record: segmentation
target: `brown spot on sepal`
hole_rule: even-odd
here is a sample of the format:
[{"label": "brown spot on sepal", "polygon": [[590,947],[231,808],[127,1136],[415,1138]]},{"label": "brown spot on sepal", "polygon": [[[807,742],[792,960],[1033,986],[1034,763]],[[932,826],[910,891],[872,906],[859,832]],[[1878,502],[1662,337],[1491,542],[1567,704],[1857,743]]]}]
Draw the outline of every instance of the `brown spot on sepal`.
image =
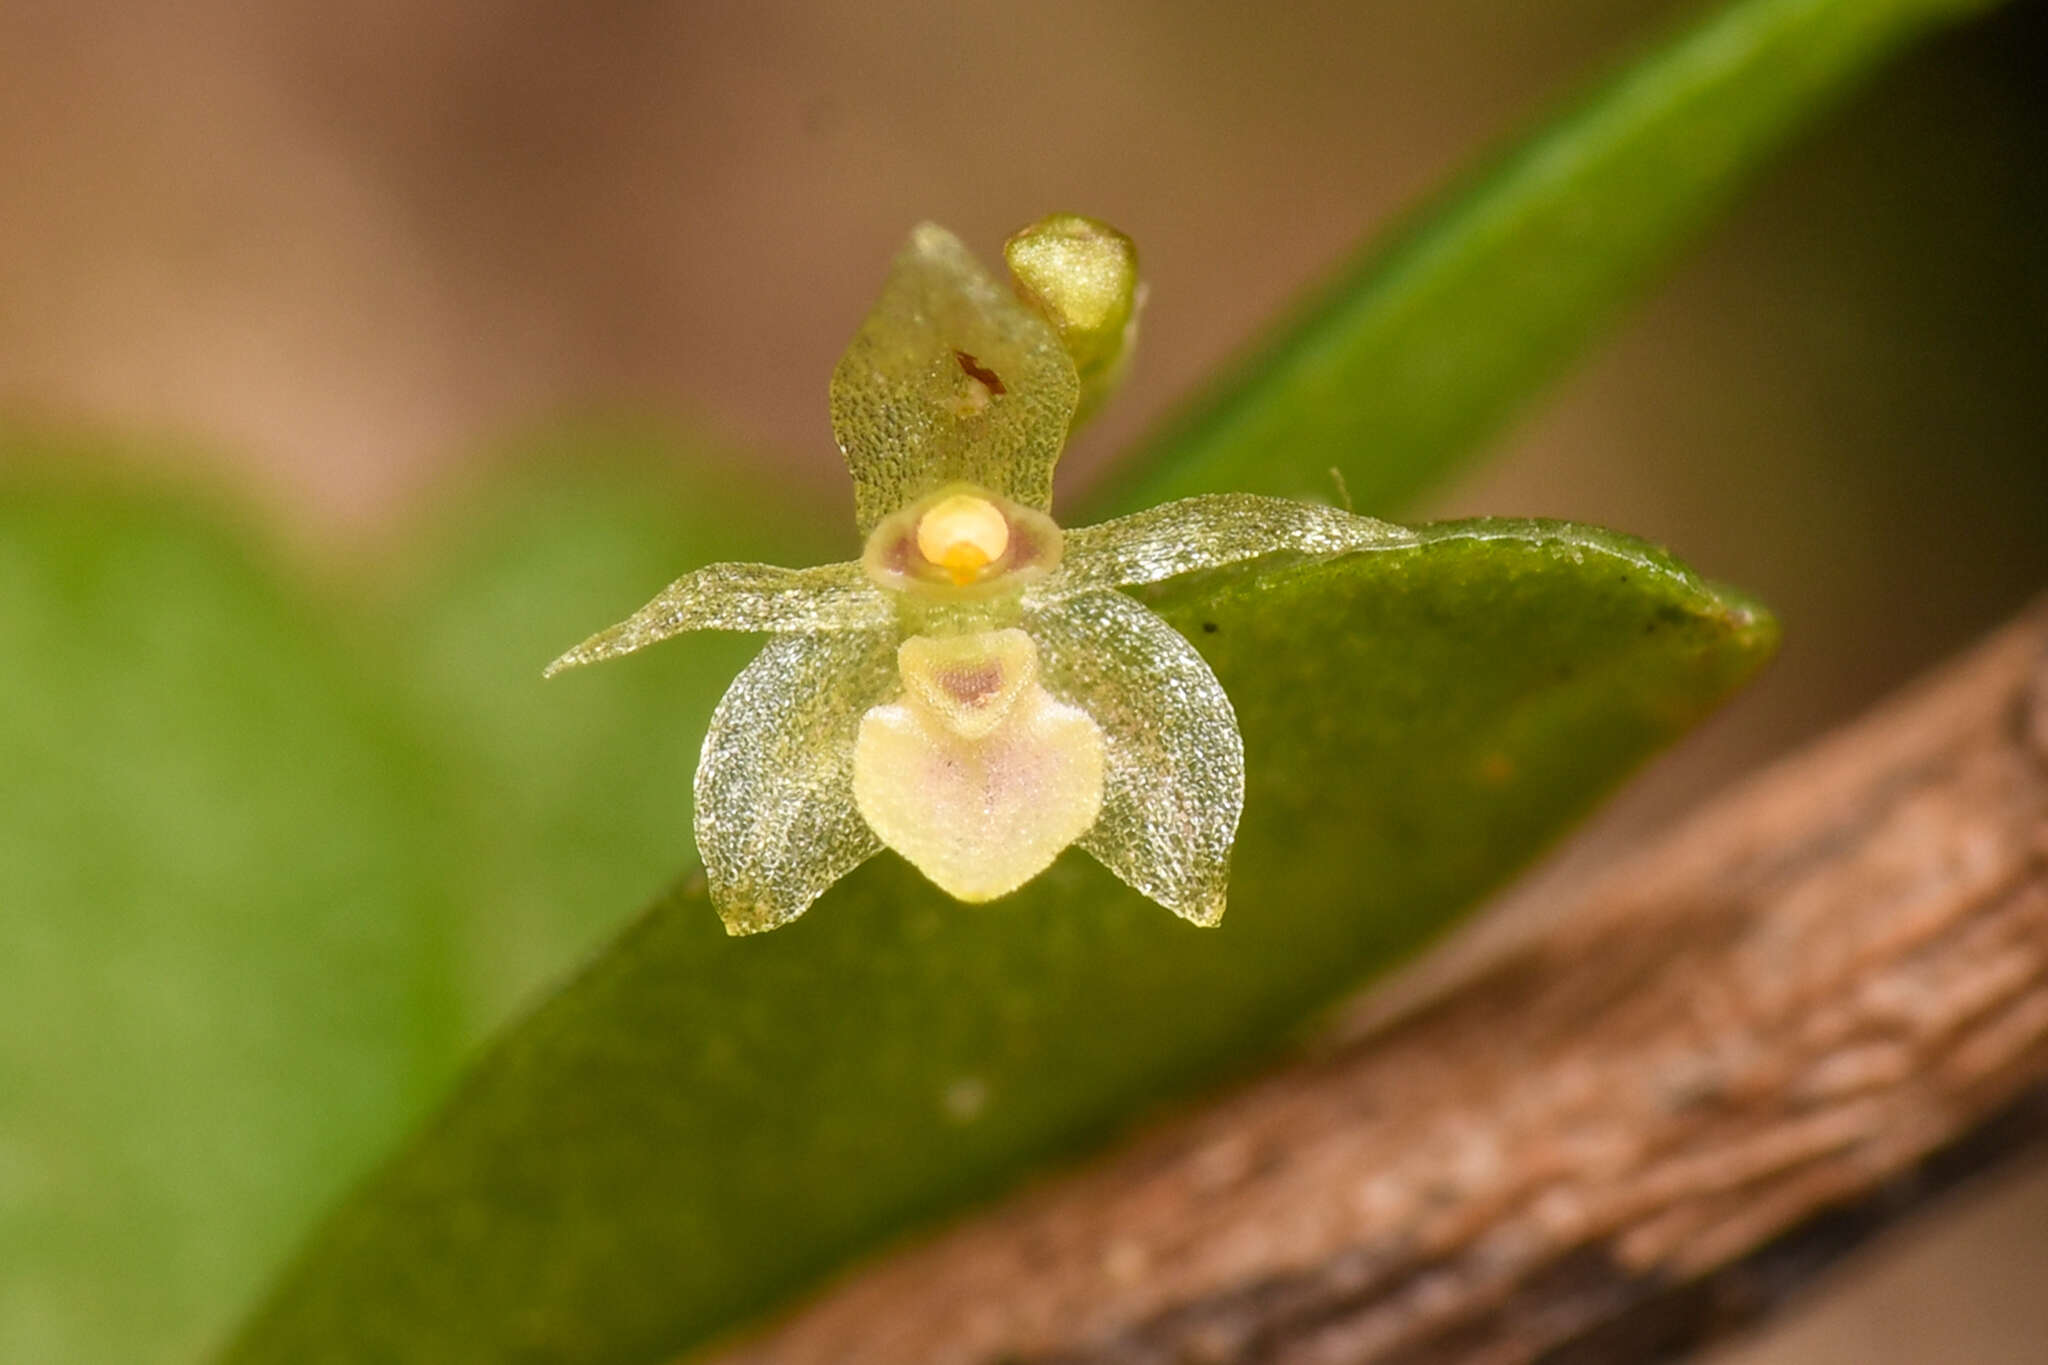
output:
[{"label": "brown spot on sepal", "polygon": [[954,355],[963,372],[986,387],[992,395],[1004,395],[1007,391],[1006,386],[994,371],[982,365],[974,355],[955,349]]}]

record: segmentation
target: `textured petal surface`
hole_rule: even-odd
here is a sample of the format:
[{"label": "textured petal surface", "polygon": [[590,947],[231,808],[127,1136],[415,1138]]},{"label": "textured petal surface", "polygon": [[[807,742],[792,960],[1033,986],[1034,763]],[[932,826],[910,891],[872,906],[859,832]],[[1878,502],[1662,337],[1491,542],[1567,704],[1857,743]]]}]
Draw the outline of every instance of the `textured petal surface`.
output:
[{"label": "textured petal surface", "polygon": [[1009,707],[999,724],[983,736],[962,735],[940,712],[911,697],[872,709],[862,722],[855,752],[855,792],[859,810],[880,839],[952,896],[967,902],[988,901],[1012,892],[1042,872],[1096,820],[1103,800],[1105,755],[1102,731],[1082,710],[1055,700],[1031,681]]},{"label": "textured petal surface", "polygon": [[830,388],[833,430],[856,486],[856,515],[862,533],[919,495],[950,482],[975,483],[1033,508],[1050,508],[1052,474],[1080,393],[1075,367],[1053,327],[986,272],[955,236],[934,224],[919,226],[895,261],[881,297],[835,368]]},{"label": "textured petal surface", "polygon": [[1116,592],[1103,592],[1069,599],[1028,617],[1026,627],[1037,642],[1048,690],[1086,711],[1104,731],[1108,762],[1102,813],[1079,843],[1126,883],[1176,913],[1198,924],[1215,924],[1223,914],[1230,852],[1244,798],[1243,745],[1229,700],[1206,662],[1181,635],[1146,608]]},{"label": "textured petal surface", "polygon": [[712,564],[678,579],[628,619],[595,634],[553,661],[545,671],[550,676],[564,669],[627,654],[685,631],[716,629],[785,633],[872,630],[889,625],[895,612],[888,599],[872,586],[857,561],[799,569],[748,563]]},{"label": "textured petal surface", "polygon": [[823,891],[882,847],[855,808],[852,781],[854,739],[863,713],[896,690],[895,643],[892,631],[779,636],[739,675],[714,712],[695,780],[697,844],[707,872],[712,899],[731,934],[769,930],[800,915]]},{"label": "textured petal surface", "polygon": [[1048,601],[1074,594],[1155,581],[1275,553],[1321,554],[1415,545],[1414,531],[1325,505],[1259,495],[1226,493],[1191,497],[1106,522],[1065,532],[1065,563],[1045,583],[1032,591],[1036,599]]}]

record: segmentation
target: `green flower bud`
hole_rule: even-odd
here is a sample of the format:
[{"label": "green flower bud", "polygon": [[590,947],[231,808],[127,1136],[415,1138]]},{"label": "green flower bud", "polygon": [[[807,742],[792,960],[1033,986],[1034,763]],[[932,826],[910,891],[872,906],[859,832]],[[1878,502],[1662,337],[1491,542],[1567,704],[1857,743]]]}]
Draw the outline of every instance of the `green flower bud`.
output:
[{"label": "green flower bud", "polygon": [[1004,257],[1023,295],[1051,321],[1076,366],[1082,388],[1074,422],[1083,421],[1120,385],[1134,350],[1143,289],[1139,279],[1136,247],[1129,237],[1102,222],[1074,214],[1056,214],[1019,231],[1005,243]]}]

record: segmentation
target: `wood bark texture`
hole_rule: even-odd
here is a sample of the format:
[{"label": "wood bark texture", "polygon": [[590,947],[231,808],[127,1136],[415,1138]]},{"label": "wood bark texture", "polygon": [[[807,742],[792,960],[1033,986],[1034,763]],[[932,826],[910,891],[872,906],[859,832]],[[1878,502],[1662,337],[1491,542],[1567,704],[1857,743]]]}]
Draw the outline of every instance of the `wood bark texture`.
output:
[{"label": "wood bark texture", "polygon": [[1669,1360],[1761,1315],[1847,1248],[1957,1179],[2048,1142],[2048,601],[1933,679],[1727,795],[1600,884],[1559,928],[1502,958],[1418,1013],[1160,1123],[1086,1168],[1053,1177],[932,1238],[886,1255],[719,1359],[730,1365],[986,1362],[1239,1362],[1507,1365]]}]

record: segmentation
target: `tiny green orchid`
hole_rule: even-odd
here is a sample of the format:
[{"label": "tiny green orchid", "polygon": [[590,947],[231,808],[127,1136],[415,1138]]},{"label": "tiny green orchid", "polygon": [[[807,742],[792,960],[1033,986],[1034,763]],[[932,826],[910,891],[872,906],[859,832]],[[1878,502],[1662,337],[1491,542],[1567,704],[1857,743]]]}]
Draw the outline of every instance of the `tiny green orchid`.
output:
[{"label": "tiny green orchid", "polygon": [[1140,292],[1129,239],[1094,221],[1062,214],[1017,234],[1005,250],[1018,286],[1007,290],[944,228],[921,224],[896,259],[880,299],[835,368],[830,392],[833,429],[854,481],[856,519],[867,541],[860,561],[803,569],[717,563],[682,577],[633,615],[556,658],[547,673],[628,653],[687,630],[766,631],[772,638],[717,705],[695,777],[696,837],[714,903],[732,934],[762,932],[793,920],[838,879],[887,846],[960,901],[987,901],[1016,890],[1076,843],[1141,894],[1200,926],[1220,921],[1244,787],[1244,750],[1229,699],[1203,659],[1182,636],[1121,589],[1278,552],[1315,555],[1412,543],[1412,532],[1325,506],[1236,493],[1194,497],[1093,526],[1063,531],[1049,516],[1053,470],[1077,412],[1112,388],[1129,359]]}]

